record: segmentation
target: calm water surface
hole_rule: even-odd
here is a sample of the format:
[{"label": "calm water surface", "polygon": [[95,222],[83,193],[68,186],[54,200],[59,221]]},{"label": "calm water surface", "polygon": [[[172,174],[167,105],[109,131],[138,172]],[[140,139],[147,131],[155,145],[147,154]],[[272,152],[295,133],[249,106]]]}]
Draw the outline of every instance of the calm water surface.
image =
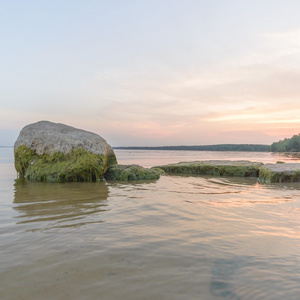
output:
[{"label": "calm water surface", "polygon": [[[15,181],[16,175],[13,164],[13,149],[0,149],[0,299],[47,299],[123,299],[300,299],[300,187],[299,183],[287,184],[259,184],[254,178],[221,178],[205,176],[163,176],[158,181],[125,183],[119,182],[48,184],[42,183],[19,183]],[[300,162],[297,158],[265,153],[170,151],[138,151],[116,150],[118,161],[123,164],[136,163],[147,167],[173,162],[212,159],[243,159],[266,162],[287,161]]]}]

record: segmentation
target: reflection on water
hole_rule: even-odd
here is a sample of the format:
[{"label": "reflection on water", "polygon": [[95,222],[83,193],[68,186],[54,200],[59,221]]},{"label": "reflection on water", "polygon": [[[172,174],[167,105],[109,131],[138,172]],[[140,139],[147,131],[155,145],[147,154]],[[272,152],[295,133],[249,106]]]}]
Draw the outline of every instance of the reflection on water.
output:
[{"label": "reflection on water", "polygon": [[[110,299],[119,300],[162,299],[166,300],[201,299],[209,300],[228,299],[264,300],[299,299],[300,289],[300,183],[262,184],[251,178],[166,175],[156,181],[127,183],[123,182],[79,183],[51,184],[13,181],[14,177],[8,177],[6,169],[0,168],[1,215],[0,234],[1,241],[0,248],[0,300],[22,299],[27,300],[79,300]],[[148,151],[143,154],[127,153],[127,157],[118,155],[119,163],[139,163],[145,165],[158,165],[160,160],[185,160],[192,157],[191,153],[180,159],[155,152]],[[226,157],[236,158],[237,153],[226,153]],[[273,159],[270,154],[266,154],[265,159]],[[249,154],[251,159],[258,154]],[[13,170],[13,165],[4,164]]]},{"label": "reflection on water", "polygon": [[300,162],[300,153],[298,152],[294,153],[290,152],[288,153],[283,153],[281,154],[282,156],[292,160],[294,160],[294,162]]},{"label": "reflection on water", "polygon": [[105,182],[93,183],[52,183],[26,182],[17,180],[15,184],[15,193],[14,202],[15,204],[14,209],[20,214],[15,218],[19,218],[18,224],[33,222],[39,223],[38,230],[71,226],[80,226],[92,221],[87,216],[107,210],[107,206],[106,202],[109,193],[108,188]]},{"label": "reflection on water", "polygon": [[170,183],[169,189],[169,193],[182,194],[186,202],[190,203],[221,207],[242,206],[256,204],[278,204],[286,202],[294,201],[296,195],[298,196],[300,188],[300,183],[290,184],[292,183],[261,184],[254,178],[221,177],[217,177],[188,175],[167,175]]},{"label": "reflection on water", "polygon": [[116,149],[115,152],[119,162],[123,164],[132,164],[132,163],[141,165],[145,167],[149,167],[184,161],[211,160],[245,160],[257,162],[270,163],[275,163],[278,161],[287,162],[300,163],[300,158],[298,153],[284,153],[262,152],[247,152],[215,151],[175,151],[159,150],[155,151],[151,150],[124,150]]}]

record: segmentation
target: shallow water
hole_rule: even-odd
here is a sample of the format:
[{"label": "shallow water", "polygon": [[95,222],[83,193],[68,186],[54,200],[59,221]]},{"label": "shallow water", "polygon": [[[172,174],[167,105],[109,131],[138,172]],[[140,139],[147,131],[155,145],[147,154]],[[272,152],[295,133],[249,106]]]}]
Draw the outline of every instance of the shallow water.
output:
[{"label": "shallow water", "polygon": [[[13,165],[12,149],[0,149],[0,248],[0,299],[182,299],[299,299],[300,289],[300,184],[260,184],[253,178],[227,178],[203,176],[163,176],[158,181],[125,183],[119,182],[48,184],[42,183],[15,183],[16,174]],[[286,161],[298,161],[294,158],[268,153],[165,151],[136,151],[116,150],[119,163],[136,163],[146,166],[150,166],[174,162],[207,159],[244,159],[267,162]]]}]

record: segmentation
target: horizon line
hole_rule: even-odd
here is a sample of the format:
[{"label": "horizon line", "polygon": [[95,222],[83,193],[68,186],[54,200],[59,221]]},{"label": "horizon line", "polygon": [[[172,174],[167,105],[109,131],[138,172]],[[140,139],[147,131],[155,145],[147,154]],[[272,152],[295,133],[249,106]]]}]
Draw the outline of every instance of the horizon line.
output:
[{"label": "horizon line", "polygon": [[155,146],[114,146],[111,148],[134,148],[147,148],[170,147],[202,147],[213,146],[230,145],[254,145],[267,146],[271,146],[271,144],[257,144],[251,143],[253,144],[243,143],[238,143],[236,144],[230,143],[226,144],[214,144],[196,145],[173,145]]}]

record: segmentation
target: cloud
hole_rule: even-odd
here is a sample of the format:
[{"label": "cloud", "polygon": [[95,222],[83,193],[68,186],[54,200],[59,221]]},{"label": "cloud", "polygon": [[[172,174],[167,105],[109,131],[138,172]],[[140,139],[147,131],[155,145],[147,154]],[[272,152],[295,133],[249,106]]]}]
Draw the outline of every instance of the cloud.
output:
[{"label": "cloud", "polygon": [[276,53],[277,55],[275,57],[287,56],[295,54],[299,54],[300,50],[300,28],[295,28],[293,29],[268,33],[263,34],[262,37],[263,37],[265,41],[264,46],[265,48],[271,50],[272,54]]}]

